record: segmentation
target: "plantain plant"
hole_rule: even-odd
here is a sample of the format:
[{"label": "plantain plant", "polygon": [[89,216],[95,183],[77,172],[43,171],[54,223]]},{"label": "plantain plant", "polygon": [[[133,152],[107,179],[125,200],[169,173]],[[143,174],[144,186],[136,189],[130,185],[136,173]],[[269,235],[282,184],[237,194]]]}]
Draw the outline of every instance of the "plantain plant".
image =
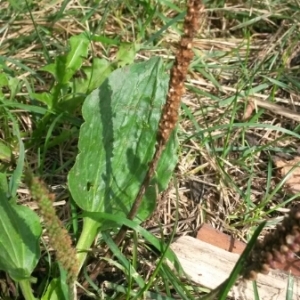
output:
[{"label": "plantain plant", "polygon": [[[87,54],[89,43],[86,35],[82,34],[71,38],[69,52],[57,58],[55,62],[41,69],[52,74],[56,82],[49,92],[32,93],[32,97],[48,106],[48,111],[40,121],[40,125],[54,114],[72,112],[83,101],[82,112],[84,121],[80,129],[78,146],[79,152],[75,163],[68,176],[68,185],[71,196],[82,213],[83,227],[76,245],[77,252],[73,259],[79,261],[75,270],[66,265],[66,257],[57,257],[61,267],[61,276],[51,281],[41,299],[69,298],[72,291],[66,287],[62,276],[67,280],[69,276],[63,275],[65,271],[79,273],[87,255],[87,251],[99,233],[108,229],[116,232],[121,225],[119,221],[125,218],[137,194],[155,150],[156,137],[162,108],[165,101],[168,88],[168,78],[161,59],[155,58],[145,62],[135,63],[113,71],[111,66],[97,58],[91,67],[83,68],[88,75],[83,81],[71,77],[82,67],[83,59]],[[38,215],[29,209],[16,204],[9,199],[5,173],[1,173],[0,240],[1,254],[0,269],[5,271],[20,284],[25,299],[34,299],[31,288],[30,277],[40,258],[40,250],[39,245],[41,229]],[[155,175],[146,191],[145,195],[134,221],[137,225],[150,216],[155,207],[157,194],[166,188],[176,164],[177,140],[173,134],[160,161]],[[51,210],[53,197],[42,184],[29,175],[25,175],[33,196],[39,205],[44,222],[51,224],[48,233],[54,243],[60,236],[67,237],[63,226]],[[74,92],[73,96],[64,94],[66,88],[72,86]],[[58,255],[61,242],[54,245]],[[24,158],[18,164],[23,169]],[[84,100],[84,91],[90,93]],[[66,256],[72,253],[62,249]],[[101,72],[96,68],[102,66]]]}]

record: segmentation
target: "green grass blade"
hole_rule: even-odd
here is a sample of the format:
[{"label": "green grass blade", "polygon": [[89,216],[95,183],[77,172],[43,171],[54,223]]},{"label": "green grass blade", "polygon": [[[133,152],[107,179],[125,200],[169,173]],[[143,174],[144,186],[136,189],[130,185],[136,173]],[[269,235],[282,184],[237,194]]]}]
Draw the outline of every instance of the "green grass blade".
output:
[{"label": "green grass blade", "polygon": [[287,283],[286,300],[291,300],[293,299],[294,289],[294,277],[290,274],[289,274]]},{"label": "green grass blade", "polygon": [[19,149],[17,163],[15,170],[13,172],[9,182],[9,194],[12,199],[16,196],[17,190],[21,181],[21,180],[23,173],[25,157],[25,150],[23,142],[21,138],[19,129],[17,123],[15,119],[11,114],[11,113],[7,111],[13,124],[13,131],[15,136],[17,137],[19,145]]},{"label": "green grass blade", "polygon": [[141,289],[145,286],[145,282],[142,278],[130,263],[127,259],[122,253],[118,247],[114,242],[110,236],[110,235],[105,232],[102,232],[102,237],[114,255],[118,260],[124,267],[126,271],[126,275],[133,279],[138,285]]},{"label": "green grass blade", "polygon": [[264,227],[266,223],[267,222],[262,222],[257,228],[254,233],[251,239],[247,245],[247,246],[240,257],[226,282],[220,292],[219,300],[226,300],[229,291],[235,283],[242,271],[244,267],[244,265],[251,251],[255,245],[257,239],[260,233]]}]

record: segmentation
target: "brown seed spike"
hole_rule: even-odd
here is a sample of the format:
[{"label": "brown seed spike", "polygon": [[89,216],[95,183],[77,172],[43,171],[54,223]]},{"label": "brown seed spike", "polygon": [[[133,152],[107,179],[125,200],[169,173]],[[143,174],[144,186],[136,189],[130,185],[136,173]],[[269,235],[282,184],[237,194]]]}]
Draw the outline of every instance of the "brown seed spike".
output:
[{"label": "brown seed spike", "polygon": [[287,235],[285,239],[286,239],[286,243],[289,245],[292,245],[293,244],[295,240],[295,236],[291,235]]},{"label": "brown seed spike", "polygon": [[300,252],[300,205],[296,205],[285,217],[281,223],[277,225],[275,230],[267,234],[261,242],[257,241],[245,264],[245,270],[242,276],[246,279],[249,279],[249,272],[252,270],[258,271],[263,273],[268,271],[267,265],[275,269],[278,267],[278,263],[284,264],[294,258],[295,253]]},{"label": "brown seed spike", "polygon": [[252,281],[256,281],[257,279],[257,272],[253,270],[251,270],[247,275],[247,279],[251,280]]},{"label": "brown seed spike", "polygon": [[259,271],[263,274],[267,275],[268,274],[270,270],[270,266],[267,264],[263,264],[261,270]]},{"label": "brown seed spike", "polygon": [[299,252],[300,250],[300,245],[298,244],[293,244],[295,245],[291,245],[291,250],[294,252]]},{"label": "brown seed spike", "polygon": [[267,262],[269,262],[273,260],[273,256],[270,252],[266,252],[265,257]]},{"label": "brown seed spike", "polygon": [[282,253],[286,253],[290,250],[289,249],[286,245],[281,245],[280,248],[280,252]]},{"label": "brown seed spike", "polygon": [[[192,59],[194,54],[192,50],[193,40],[194,34],[198,31],[199,27],[200,12],[203,12],[203,6],[200,0],[188,0],[187,5],[187,13],[184,22],[183,35],[179,44],[178,52],[176,56],[173,68],[171,69],[171,73],[169,85],[169,90],[166,103],[162,115],[159,127],[160,133],[157,135],[162,138],[160,145],[165,145],[172,131],[167,129],[173,129],[176,125],[178,117],[181,99],[182,96],[185,91],[184,87],[184,83],[188,71],[188,67]],[[164,121],[169,120],[170,124]],[[166,119],[165,115],[169,115]]]}]

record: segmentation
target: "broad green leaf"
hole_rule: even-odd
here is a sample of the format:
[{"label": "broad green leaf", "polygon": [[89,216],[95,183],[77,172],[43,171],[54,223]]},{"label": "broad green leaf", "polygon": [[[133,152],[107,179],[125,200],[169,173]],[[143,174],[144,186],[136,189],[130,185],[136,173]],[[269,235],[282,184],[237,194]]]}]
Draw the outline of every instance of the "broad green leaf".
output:
[{"label": "broad green leaf", "polygon": [[[123,216],[127,215],[142,183],[155,150],[157,130],[162,106],[165,102],[168,85],[168,77],[164,70],[160,59],[155,58],[145,62],[139,63],[114,71],[102,85],[87,97],[83,106],[83,115],[85,122],[80,129],[79,146],[79,153],[74,166],[70,172],[68,179],[70,191],[77,205],[86,211],[95,212],[103,212]],[[143,200],[138,216],[140,222],[148,217],[154,209],[156,198],[156,185],[159,191],[165,189],[171,176],[177,160],[176,153],[177,144],[174,133],[162,157],[155,177]]]},{"label": "broad green leaf", "polygon": [[30,276],[38,261],[40,256],[39,239],[42,232],[38,216],[31,210],[27,207],[21,206],[14,204],[7,199],[8,187],[6,183],[5,184],[6,179],[4,174],[0,174],[0,256],[0,269],[8,273],[13,280],[18,281],[30,278]]}]

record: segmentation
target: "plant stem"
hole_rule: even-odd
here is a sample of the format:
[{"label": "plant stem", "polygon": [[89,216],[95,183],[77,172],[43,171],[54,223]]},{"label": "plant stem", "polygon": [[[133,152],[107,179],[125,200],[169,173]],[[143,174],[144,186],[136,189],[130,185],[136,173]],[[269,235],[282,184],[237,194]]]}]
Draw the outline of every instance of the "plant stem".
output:
[{"label": "plant stem", "polygon": [[31,285],[29,279],[26,279],[22,280],[18,282],[19,284],[23,295],[26,300],[36,300],[36,299],[33,294],[32,291]]},{"label": "plant stem", "polygon": [[79,273],[88,253],[88,250],[92,244],[98,232],[99,223],[96,221],[88,217],[84,217],[83,220],[83,226],[81,234],[76,246],[77,252],[77,257],[79,265],[78,272]]}]

